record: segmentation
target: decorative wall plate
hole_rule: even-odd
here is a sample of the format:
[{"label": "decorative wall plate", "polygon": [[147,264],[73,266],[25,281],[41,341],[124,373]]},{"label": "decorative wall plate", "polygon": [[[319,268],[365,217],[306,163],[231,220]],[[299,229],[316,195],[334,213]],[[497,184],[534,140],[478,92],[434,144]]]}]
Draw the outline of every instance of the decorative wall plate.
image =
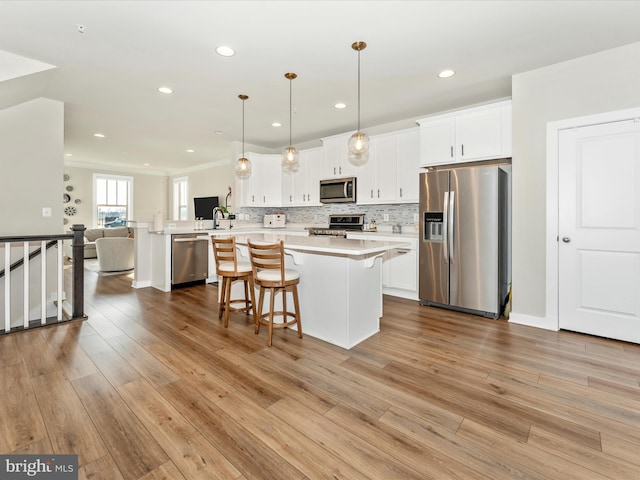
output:
[{"label": "decorative wall plate", "polygon": [[68,174],[64,174],[63,177],[64,181],[68,181],[70,180],[70,176]]},{"label": "decorative wall plate", "polygon": [[77,204],[80,204],[81,203],[81,199],[76,199],[74,202]]},{"label": "decorative wall plate", "polygon": [[73,186],[69,185],[70,186],[66,186],[66,190],[70,192],[73,191],[74,187],[73,189]]},{"label": "decorative wall plate", "polygon": [[64,212],[66,215],[71,216],[75,215],[77,212],[76,208],[72,206],[67,206],[66,208],[65,206]]},{"label": "decorative wall plate", "polygon": [[66,218],[63,219],[63,224],[66,224],[64,225],[68,224],[68,219]]},{"label": "decorative wall plate", "polygon": [[63,202],[66,203],[70,202],[71,198],[69,194],[65,193],[63,196]]}]

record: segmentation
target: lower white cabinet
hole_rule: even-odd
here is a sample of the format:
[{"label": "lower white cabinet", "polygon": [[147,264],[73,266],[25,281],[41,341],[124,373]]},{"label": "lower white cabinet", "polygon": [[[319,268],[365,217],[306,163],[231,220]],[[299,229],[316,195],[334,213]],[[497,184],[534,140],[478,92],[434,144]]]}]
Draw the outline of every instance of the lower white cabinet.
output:
[{"label": "lower white cabinet", "polygon": [[418,242],[418,238],[411,236],[395,236],[380,234],[367,234],[349,233],[347,238],[357,239],[402,242],[407,242],[409,245],[405,248],[397,248],[386,252],[383,257],[382,269],[383,281],[383,293],[388,295],[400,297],[414,300],[418,300],[418,254],[417,250]]}]

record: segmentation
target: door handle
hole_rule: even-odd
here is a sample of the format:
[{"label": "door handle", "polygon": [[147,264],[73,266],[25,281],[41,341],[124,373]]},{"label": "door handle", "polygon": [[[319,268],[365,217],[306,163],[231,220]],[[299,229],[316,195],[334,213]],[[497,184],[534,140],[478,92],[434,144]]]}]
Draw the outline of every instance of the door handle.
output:
[{"label": "door handle", "polygon": [[449,263],[449,249],[448,226],[448,217],[449,195],[449,191],[444,191],[443,212],[443,241],[442,239],[443,247],[443,251],[444,263],[447,264]]},{"label": "door handle", "polygon": [[565,243],[570,243],[571,241],[570,237],[563,237],[562,240]]}]

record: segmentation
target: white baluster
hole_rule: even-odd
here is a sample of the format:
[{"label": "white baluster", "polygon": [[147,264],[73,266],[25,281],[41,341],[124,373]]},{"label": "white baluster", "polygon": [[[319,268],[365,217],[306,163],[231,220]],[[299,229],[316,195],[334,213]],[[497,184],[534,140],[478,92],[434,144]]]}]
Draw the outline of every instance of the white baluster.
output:
[{"label": "white baluster", "polygon": [[5,274],[4,278],[5,286],[5,332],[9,333],[11,326],[11,320],[10,316],[11,312],[10,297],[10,283],[11,249],[11,245],[9,242],[5,242],[4,246],[5,250],[5,268],[4,266]]},{"label": "white baluster", "polygon": [[41,308],[41,323],[43,326],[46,322],[46,269],[46,259],[47,255],[46,248],[46,241],[42,241],[41,244]]},{"label": "white baluster", "polygon": [[57,294],[58,298],[57,313],[57,320],[62,321],[63,292],[63,249],[62,240],[57,240],[57,249],[58,253],[57,258],[58,289],[58,293]]},{"label": "white baluster", "polygon": [[23,243],[23,284],[23,326],[26,330],[28,328],[29,320],[29,309],[30,305],[29,298],[29,280],[30,282],[29,273],[29,242],[25,241]]}]

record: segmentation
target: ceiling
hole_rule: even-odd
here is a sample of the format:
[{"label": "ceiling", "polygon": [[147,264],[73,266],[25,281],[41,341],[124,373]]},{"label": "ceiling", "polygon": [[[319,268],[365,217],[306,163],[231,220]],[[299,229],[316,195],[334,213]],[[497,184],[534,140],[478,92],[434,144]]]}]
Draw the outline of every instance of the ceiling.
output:
[{"label": "ceiling", "polygon": [[[289,144],[289,81],[283,77],[287,71],[299,74],[291,85],[293,110],[292,135],[296,147],[320,145],[319,138],[353,130],[357,127],[357,54],[350,45],[361,40],[369,45],[361,54],[361,125],[365,132],[390,124],[395,128],[414,125],[414,120],[428,114],[511,96],[511,75],[640,40],[640,1],[117,1],[20,1],[0,1],[0,50],[58,67],[30,78],[0,82],[0,107],[24,101],[27,88],[36,89],[31,94],[65,102],[65,145],[66,163],[107,166],[166,174],[232,158],[231,141],[242,141],[242,93],[250,97],[245,104],[245,143],[276,150]],[[222,44],[234,48],[237,55],[225,59],[213,50]],[[455,69],[456,75],[447,80],[436,77],[445,68]],[[157,91],[158,87],[170,86],[175,92],[168,96]],[[348,104],[342,111],[333,107],[339,101]],[[270,126],[275,120],[283,123],[280,129]]]}]

